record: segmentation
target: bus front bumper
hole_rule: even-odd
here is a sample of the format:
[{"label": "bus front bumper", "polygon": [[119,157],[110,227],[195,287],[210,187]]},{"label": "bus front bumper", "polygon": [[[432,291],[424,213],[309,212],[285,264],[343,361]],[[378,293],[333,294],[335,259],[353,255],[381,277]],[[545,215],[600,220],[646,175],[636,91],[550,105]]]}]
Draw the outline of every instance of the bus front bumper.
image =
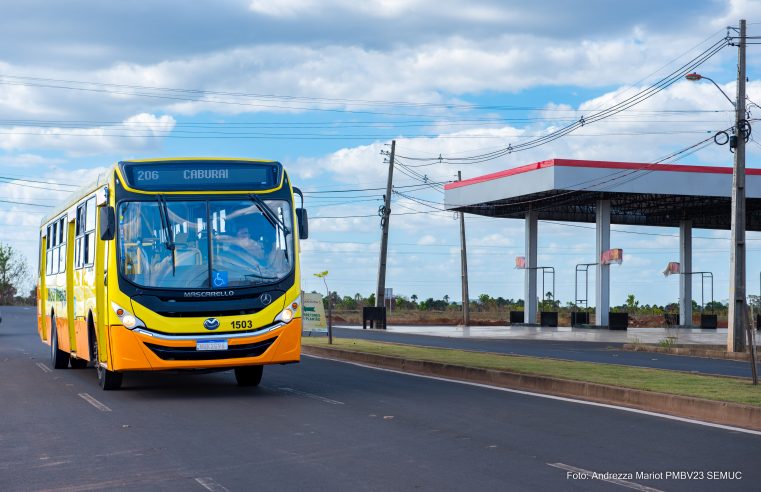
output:
[{"label": "bus front bumper", "polygon": [[[109,326],[110,340],[110,354],[109,369],[113,371],[195,369],[222,369],[248,365],[257,365],[299,362],[300,358],[302,318],[295,318],[288,323],[281,323],[250,333],[232,333],[205,335],[171,335],[152,332],[146,329],[129,330],[121,325],[113,325]],[[227,349],[199,350],[207,342],[225,342]]]}]

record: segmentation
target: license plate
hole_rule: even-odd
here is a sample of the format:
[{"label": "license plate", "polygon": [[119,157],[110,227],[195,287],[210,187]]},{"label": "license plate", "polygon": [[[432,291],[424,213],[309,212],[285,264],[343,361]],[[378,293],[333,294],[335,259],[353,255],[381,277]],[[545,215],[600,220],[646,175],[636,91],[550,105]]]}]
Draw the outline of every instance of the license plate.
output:
[{"label": "license plate", "polygon": [[205,341],[197,341],[196,350],[199,351],[204,351],[227,350],[228,348],[228,340],[207,340]]}]

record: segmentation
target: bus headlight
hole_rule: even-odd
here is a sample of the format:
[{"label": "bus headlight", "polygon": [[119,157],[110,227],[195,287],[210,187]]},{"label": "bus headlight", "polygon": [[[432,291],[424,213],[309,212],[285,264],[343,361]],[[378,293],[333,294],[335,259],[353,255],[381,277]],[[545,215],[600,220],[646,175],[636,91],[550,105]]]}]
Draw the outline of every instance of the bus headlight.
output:
[{"label": "bus headlight", "polygon": [[131,313],[112,301],[112,308],[124,327],[131,330],[137,327],[145,327],[144,323],[138,318]]},{"label": "bus headlight", "polygon": [[297,297],[294,301],[287,306],[275,319],[275,321],[279,321],[285,323],[289,323],[293,318],[299,307],[300,303],[300,297]]},{"label": "bus headlight", "polygon": [[280,315],[282,321],[287,323],[291,321],[293,317],[293,313],[290,309],[286,309],[281,313],[281,317]]}]

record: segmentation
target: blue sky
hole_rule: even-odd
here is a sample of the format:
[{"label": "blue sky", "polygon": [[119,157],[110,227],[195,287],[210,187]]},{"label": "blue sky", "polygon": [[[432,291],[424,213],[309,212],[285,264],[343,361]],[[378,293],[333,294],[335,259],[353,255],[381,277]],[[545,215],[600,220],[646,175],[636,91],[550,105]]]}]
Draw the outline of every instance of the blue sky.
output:
[{"label": "blue sky", "polygon": [[[173,156],[236,156],[278,159],[286,165],[295,184],[307,192],[312,237],[303,243],[302,265],[305,290],[323,288],[312,273],[328,270],[330,287],[346,296],[375,291],[380,233],[377,211],[388,171],[380,153],[395,138],[399,155],[468,155],[507,146],[551,131],[593,109],[605,108],[661,78],[721,38],[741,17],[749,21],[749,35],[761,35],[761,4],[747,1],[608,2],[520,1],[394,1],[231,1],[217,2],[0,2],[0,201],[0,241],[11,244],[36,263],[36,227],[45,208],[64,197],[67,190],[119,159]],[[732,124],[731,107],[711,84],[682,81],[624,113],[549,144],[501,159],[463,167],[443,165],[417,169],[434,182],[452,180],[459,169],[466,178],[554,157],[649,162],[678,151]],[[444,195],[428,186],[400,189],[433,207],[395,195],[392,213],[427,212],[391,216],[388,286],[401,295],[460,299],[458,225],[451,213],[438,211]],[[678,260],[676,229],[615,227],[610,243],[625,250],[625,264],[612,267],[612,303],[620,303],[631,293],[645,303],[663,304],[677,300],[678,280],[660,275],[667,262]],[[523,274],[513,269],[514,257],[523,254],[523,221],[467,217],[471,294],[521,298]],[[558,270],[557,297],[564,302],[572,299],[574,264],[594,261],[593,231],[561,224],[540,223],[539,261]],[[695,269],[714,271],[716,299],[727,299],[728,232],[694,230]],[[726,47],[699,67],[734,97],[736,48]],[[728,148],[711,145],[676,162],[686,164],[731,165]],[[761,102],[760,51],[756,44],[748,50],[750,100]],[[758,293],[760,235],[751,232],[748,263],[749,293]],[[749,143],[748,167],[760,167],[761,144]],[[413,186],[421,182],[396,171],[395,186]]]}]

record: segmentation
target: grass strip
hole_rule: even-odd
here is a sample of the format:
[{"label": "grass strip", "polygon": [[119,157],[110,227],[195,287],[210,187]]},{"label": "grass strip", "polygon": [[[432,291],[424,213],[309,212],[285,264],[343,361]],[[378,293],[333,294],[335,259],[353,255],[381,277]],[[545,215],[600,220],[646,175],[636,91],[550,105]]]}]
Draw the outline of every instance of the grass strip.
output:
[{"label": "grass strip", "polygon": [[[427,361],[478,368],[499,370],[602,384],[621,387],[728,402],[761,406],[761,386],[753,386],[749,379],[692,374],[666,370],[598,363],[567,361],[534,357],[507,355],[440,348],[434,348],[356,339],[334,338],[333,348],[416,360]],[[301,340],[304,345],[330,347],[326,338],[306,337]]]}]

